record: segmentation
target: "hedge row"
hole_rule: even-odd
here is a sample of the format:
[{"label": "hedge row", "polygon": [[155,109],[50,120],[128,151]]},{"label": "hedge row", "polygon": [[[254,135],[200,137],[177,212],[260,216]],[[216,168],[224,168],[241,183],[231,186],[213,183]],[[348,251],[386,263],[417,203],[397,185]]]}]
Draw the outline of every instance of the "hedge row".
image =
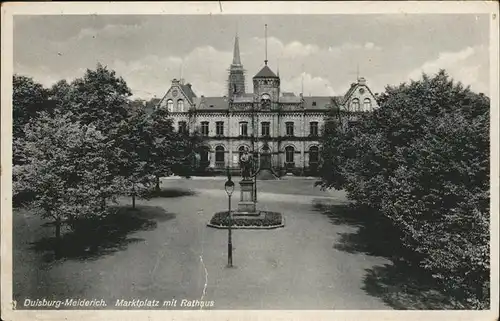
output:
[{"label": "hedge row", "polygon": [[[251,217],[233,216],[232,221],[232,226],[236,227],[243,226],[258,226],[267,227],[278,226],[282,224],[282,216],[279,212],[260,211],[260,217]],[[214,215],[210,221],[210,225],[221,226],[229,226],[230,218],[227,210],[222,212],[218,212]]]}]

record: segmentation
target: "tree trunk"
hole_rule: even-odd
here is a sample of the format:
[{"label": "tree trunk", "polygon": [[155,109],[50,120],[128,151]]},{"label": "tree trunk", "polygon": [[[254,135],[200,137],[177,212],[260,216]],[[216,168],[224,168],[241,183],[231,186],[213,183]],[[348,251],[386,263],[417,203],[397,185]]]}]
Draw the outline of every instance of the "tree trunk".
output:
[{"label": "tree trunk", "polygon": [[55,254],[55,258],[57,259],[61,257],[61,243],[62,245],[61,238],[61,219],[58,217],[55,222],[55,249],[54,247]]},{"label": "tree trunk", "polygon": [[136,207],[136,197],[135,188],[135,184],[133,184],[132,190],[133,188],[132,195],[132,208],[135,209]]},{"label": "tree trunk", "polygon": [[156,192],[160,192],[160,178],[157,174],[156,179],[156,183],[155,190]]},{"label": "tree trunk", "polygon": [[106,206],[106,199],[104,196],[101,201],[101,210],[104,211]]}]

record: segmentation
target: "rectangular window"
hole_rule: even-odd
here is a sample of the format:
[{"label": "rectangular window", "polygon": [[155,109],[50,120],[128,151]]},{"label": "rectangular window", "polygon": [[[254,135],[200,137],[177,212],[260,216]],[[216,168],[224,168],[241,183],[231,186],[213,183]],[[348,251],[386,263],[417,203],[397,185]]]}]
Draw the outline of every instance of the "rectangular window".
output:
[{"label": "rectangular window", "polygon": [[292,122],[286,122],[286,135],[289,136],[294,136],[294,123]]},{"label": "rectangular window", "polygon": [[224,122],[220,121],[216,122],[216,135],[219,136],[223,136],[224,134]]},{"label": "rectangular window", "polygon": [[208,136],[209,134],[209,122],[201,122],[201,135],[204,136]]},{"label": "rectangular window", "polygon": [[187,123],[184,121],[179,121],[178,124],[178,132],[183,134],[186,133],[187,133]]},{"label": "rectangular window", "polygon": [[313,136],[318,136],[318,122],[310,122],[310,135]]},{"label": "rectangular window", "polygon": [[270,123],[268,122],[262,122],[261,125],[261,135],[264,136],[270,136]]},{"label": "rectangular window", "polygon": [[244,137],[248,136],[248,123],[246,122],[240,122],[240,136],[246,136]]}]

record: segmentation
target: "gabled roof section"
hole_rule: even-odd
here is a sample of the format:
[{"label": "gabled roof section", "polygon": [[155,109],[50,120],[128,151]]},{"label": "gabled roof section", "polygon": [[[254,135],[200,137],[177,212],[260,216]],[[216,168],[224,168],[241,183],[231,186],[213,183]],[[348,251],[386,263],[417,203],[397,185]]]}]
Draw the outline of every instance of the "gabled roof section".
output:
[{"label": "gabled roof section", "polygon": [[360,85],[357,83],[352,83],[351,86],[347,92],[343,97],[342,102],[342,104],[347,101],[358,87]]},{"label": "gabled roof section", "polygon": [[152,98],[151,100],[146,102],[145,110],[148,115],[149,115],[154,112],[155,109],[160,106],[162,99],[156,98]]},{"label": "gabled roof section", "polygon": [[191,84],[180,84],[179,86],[183,93],[184,93],[186,98],[192,103],[194,102],[193,99],[194,97],[195,99],[196,95],[192,89],[192,88]]},{"label": "gabled roof section", "polygon": [[337,107],[341,107],[343,104],[344,96],[333,96],[335,97],[331,97],[333,98],[333,102],[335,103]]},{"label": "gabled roof section", "polygon": [[301,97],[293,95],[284,95],[280,97],[279,98],[279,102],[282,103],[301,103],[302,100]]},{"label": "gabled roof section", "polygon": [[340,97],[336,96],[306,96],[308,97],[303,97],[304,105],[304,109],[320,109],[325,110],[331,108],[333,103],[336,103],[336,100]]},{"label": "gabled roof section", "polygon": [[367,90],[374,99],[375,99],[375,96],[371,90],[366,83],[366,79],[362,77],[360,78],[359,78],[357,83],[352,83],[351,86],[347,92],[344,96],[342,102],[343,105],[348,101],[358,88],[362,87]]},{"label": "gabled roof section", "polygon": [[266,64],[253,78],[279,78]]},{"label": "gabled roof section", "polygon": [[254,100],[253,95],[246,95],[244,96],[234,96],[233,99],[233,103],[252,103]]},{"label": "gabled roof section", "polygon": [[195,98],[196,102],[196,109],[199,110],[208,110],[206,111],[213,110],[228,110],[229,108],[229,103],[227,97],[207,97],[201,96],[203,97]]}]

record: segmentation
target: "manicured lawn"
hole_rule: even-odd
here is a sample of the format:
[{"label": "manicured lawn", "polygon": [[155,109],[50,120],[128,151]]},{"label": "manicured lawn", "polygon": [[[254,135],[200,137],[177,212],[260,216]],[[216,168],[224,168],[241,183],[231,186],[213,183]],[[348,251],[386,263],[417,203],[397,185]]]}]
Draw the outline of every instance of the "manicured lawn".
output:
[{"label": "manicured lawn", "polygon": [[[383,284],[377,283],[377,279],[367,279],[374,271],[392,265],[387,256],[353,248],[359,240],[349,240],[349,235],[356,236],[362,226],[341,219],[346,202],[343,192],[324,192],[312,188],[313,180],[269,181],[260,183],[258,209],[281,212],[285,220],[285,228],[273,230],[237,230],[233,232],[234,251],[233,256],[234,268],[227,269],[227,231],[206,227],[214,212],[228,209],[222,180],[165,180],[162,185],[165,197],[138,202],[140,211],[126,211],[132,218],[122,219],[125,225],[108,236],[103,235],[98,251],[90,250],[80,241],[72,251],[70,246],[65,259],[55,261],[42,238],[53,234],[52,227],[44,227],[42,220],[22,211],[14,212],[14,296],[20,309],[25,298],[71,298],[106,299],[109,309],[114,309],[116,299],[178,300],[176,309],[184,309],[180,305],[181,299],[214,301],[214,309],[389,309],[396,306],[383,295]],[[237,205],[238,187],[233,205]],[[130,200],[124,199],[122,205],[128,205]],[[384,235],[372,235],[383,239]],[[363,240],[369,243],[377,240]]]}]

